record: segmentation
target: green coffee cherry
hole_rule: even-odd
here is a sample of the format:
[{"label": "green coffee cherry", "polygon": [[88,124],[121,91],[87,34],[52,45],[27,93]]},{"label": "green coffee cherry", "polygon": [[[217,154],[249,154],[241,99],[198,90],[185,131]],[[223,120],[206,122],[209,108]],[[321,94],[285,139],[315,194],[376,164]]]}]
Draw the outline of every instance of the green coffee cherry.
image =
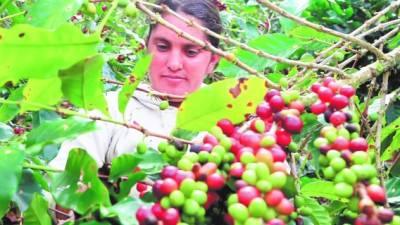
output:
[{"label": "green coffee cherry", "polygon": [[165,109],[169,108],[169,102],[167,101],[161,101],[159,105],[159,109],[162,110],[167,110]]}]

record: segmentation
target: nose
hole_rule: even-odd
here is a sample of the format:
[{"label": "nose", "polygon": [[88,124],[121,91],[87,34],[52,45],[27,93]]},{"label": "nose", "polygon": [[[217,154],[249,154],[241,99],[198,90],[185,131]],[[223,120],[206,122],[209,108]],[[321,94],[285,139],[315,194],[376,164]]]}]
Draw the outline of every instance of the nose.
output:
[{"label": "nose", "polygon": [[172,50],[168,58],[167,65],[168,69],[173,72],[181,70],[183,67],[182,57],[179,51],[175,50],[173,52]]}]

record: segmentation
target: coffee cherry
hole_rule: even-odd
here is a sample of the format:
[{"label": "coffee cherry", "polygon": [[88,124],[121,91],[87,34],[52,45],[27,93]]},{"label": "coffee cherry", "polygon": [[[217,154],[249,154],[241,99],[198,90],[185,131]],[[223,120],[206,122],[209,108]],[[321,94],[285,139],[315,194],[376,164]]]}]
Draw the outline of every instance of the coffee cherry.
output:
[{"label": "coffee cherry", "polygon": [[347,105],[348,107],[349,100],[348,102],[348,97],[345,96],[340,94],[337,94],[333,96],[330,101],[330,106],[337,110],[339,110],[345,108]]},{"label": "coffee cherry", "polygon": [[372,184],[367,187],[367,193],[370,198],[375,202],[380,203],[385,203],[386,201],[386,197],[384,189],[380,186],[378,185]]},{"label": "coffee cherry", "polygon": [[173,191],[169,196],[171,205],[175,207],[179,207],[183,205],[185,201],[185,199],[184,195],[181,191],[177,190]]},{"label": "coffee cherry", "polygon": [[165,110],[169,108],[169,102],[165,100],[163,101],[161,101],[159,105],[159,109],[161,110]]},{"label": "coffee cherry", "polygon": [[321,102],[317,102],[317,103],[312,104],[310,109],[312,113],[318,115],[325,112],[327,109],[327,107],[325,103]]},{"label": "coffee cherry", "polygon": [[380,209],[378,213],[378,217],[381,222],[385,223],[389,223],[393,220],[394,214],[392,210],[387,209],[383,208],[384,209]]},{"label": "coffee cherry", "polygon": [[250,215],[254,217],[261,217],[265,214],[267,210],[267,206],[265,202],[262,198],[256,198],[251,201],[251,202],[248,209],[249,209]]},{"label": "coffee cherry", "polygon": [[318,94],[319,99],[323,102],[330,102],[330,101],[334,94],[333,94],[332,90],[326,87],[320,87],[317,94]]},{"label": "coffee cherry", "polygon": [[138,10],[135,5],[135,4],[131,2],[132,3],[130,3],[126,6],[125,11],[126,15],[132,18],[136,18],[137,14],[138,14]]},{"label": "coffee cherry", "polygon": [[147,150],[147,146],[145,142],[139,142],[137,146],[137,152],[140,154],[145,154]]},{"label": "coffee cherry", "polygon": [[238,193],[238,198],[240,203],[246,206],[248,206],[253,199],[261,196],[259,190],[254,187],[250,186],[246,186],[238,190],[237,195]]},{"label": "coffee cherry", "polygon": [[283,99],[280,95],[276,95],[270,98],[269,103],[273,111],[276,111],[274,112],[280,111],[285,107],[285,103]]},{"label": "coffee cherry", "polygon": [[177,225],[179,223],[180,219],[179,211],[177,209],[173,208],[168,208],[164,213],[162,220],[164,225]]},{"label": "coffee cherry", "polygon": [[335,194],[341,197],[348,198],[352,196],[353,192],[353,187],[350,185],[346,183],[340,182],[341,183],[337,183],[334,187],[335,191]]},{"label": "coffee cherry", "polygon": [[275,190],[272,190],[267,193],[266,194],[264,198],[266,202],[269,206],[277,206],[285,197],[282,191],[278,189],[273,189]]},{"label": "coffee cherry", "polygon": [[272,116],[273,112],[271,107],[269,103],[265,102],[263,102],[257,106],[256,111],[256,115],[262,119],[264,120]]},{"label": "coffee cherry", "polygon": [[214,190],[218,190],[222,188],[225,184],[225,180],[223,176],[219,174],[215,173],[210,175],[207,178],[207,184],[210,189]]},{"label": "coffee cherry", "polygon": [[339,92],[340,94],[345,96],[349,98],[351,98],[355,93],[355,89],[352,87],[348,85],[345,85],[341,87]]},{"label": "coffee cherry", "polygon": [[171,193],[172,191],[177,190],[178,186],[176,181],[175,180],[170,178],[165,178],[167,179],[164,179],[161,185],[160,190],[162,194],[167,195]]},{"label": "coffee cherry", "polygon": [[249,216],[249,212],[245,205],[239,203],[235,203],[228,207],[228,211],[231,216],[236,220],[242,222],[244,222]]},{"label": "coffee cherry", "polygon": [[289,215],[294,212],[294,207],[293,203],[291,203],[288,199],[284,198],[277,206],[276,208],[277,212],[283,215]]},{"label": "coffee cherry", "polygon": [[273,219],[269,220],[267,224],[265,225],[287,225],[280,219]]},{"label": "coffee cherry", "polygon": [[227,119],[223,119],[219,121],[218,120],[217,126],[221,128],[221,129],[225,135],[230,136],[234,133],[235,129],[235,128],[231,121]]},{"label": "coffee cherry", "polygon": [[358,138],[351,140],[349,144],[349,149],[354,152],[359,151],[367,151],[368,149],[368,142],[363,138]]},{"label": "coffee cherry", "polygon": [[89,13],[92,14],[96,14],[97,10],[95,4],[93,3],[88,3],[87,6],[87,8],[86,8]]},{"label": "coffee cherry", "polygon": [[282,123],[283,128],[287,131],[293,134],[297,134],[300,133],[303,127],[303,122],[299,117],[295,116],[287,115],[289,116],[285,116]]},{"label": "coffee cherry", "polygon": [[345,114],[339,111],[335,111],[337,112],[332,113],[329,118],[329,122],[333,124],[333,125],[337,127],[338,126],[342,125],[346,120],[346,118]]}]

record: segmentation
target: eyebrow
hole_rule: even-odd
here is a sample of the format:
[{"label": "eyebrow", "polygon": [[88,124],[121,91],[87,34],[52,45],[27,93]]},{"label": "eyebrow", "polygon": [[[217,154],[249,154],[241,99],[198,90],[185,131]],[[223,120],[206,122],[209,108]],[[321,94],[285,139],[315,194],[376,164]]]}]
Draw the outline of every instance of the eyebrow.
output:
[{"label": "eyebrow", "polygon": [[[154,42],[163,42],[170,43],[172,42],[162,37],[155,37],[154,40]],[[193,43],[186,43],[188,44],[184,44],[183,47],[186,48],[191,48],[193,47],[202,49],[202,47],[197,45]]]}]

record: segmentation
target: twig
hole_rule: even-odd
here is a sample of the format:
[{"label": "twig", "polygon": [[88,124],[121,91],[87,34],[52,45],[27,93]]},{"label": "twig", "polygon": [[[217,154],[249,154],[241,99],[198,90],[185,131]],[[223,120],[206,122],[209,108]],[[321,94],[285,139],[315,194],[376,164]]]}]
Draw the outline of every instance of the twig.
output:
[{"label": "twig", "polygon": [[295,60],[292,60],[282,57],[275,56],[266,52],[256,49],[245,44],[230,38],[226,37],[214,32],[190,19],[186,18],[178,13],[175,12],[165,5],[160,6],[150,3],[141,1],[141,3],[145,4],[158,9],[162,10],[171,14],[183,21],[189,25],[194,27],[202,31],[206,34],[212,36],[221,40],[228,44],[236,46],[242,49],[250,52],[258,56],[262,57],[281,63],[309,68],[321,69],[322,70],[329,71],[337,73],[341,75],[345,75],[345,72],[341,70],[334,67],[324,65],[320,65],[315,63],[307,63]]},{"label": "twig", "polygon": [[26,12],[27,11],[23,11],[10,15],[6,16],[2,18],[0,18],[0,22],[1,22],[8,19],[21,15],[25,14]]},{"label": "twig", "polygon": [[[399,0],[390,4],[390,5],[379,12],[374,16],[368,20],[362,25],[352,32],[351,31],[350,35],[356,35],[363,31],[365,29],[370,26],[374,23],[379,20],[379,18],[386,14],[388,12],[395,9],[400,6],[400,0]],[[326,56],[326,54],[333,50],[333,49],[338,48],[344,45],[345,41],[343,40],[341,40],[334,45],[332,46],[320,53],[316,60],[318,62],[321,58]]]},{"label": "twig", "polygon": [[145,13],[153,20],[170,29],[176,33],[180,36],[204,48],[205,49],[210,51],[225,58],[229,61],[253,75],[260,77],[266,80],[267,85],[272,88],[280,89],[280,87],[267,79],[266,79],[264,75],[256,70],[245,64],[238,59],[231,53],[226,52],[220,49],[215,47],[209,43],[194,37],[176,27],[176,26],[163,19],[161,15],[155,13],[150,10],[145,6],[141,2],[137,1],[136,6]]},{"label": "twig", "polygon": [[[381,37],[372,44],[375,46],[377,46],[384,42],[391,37],[397,34],[400,29],[400,27],[397,27],[383,36]],[[356,57],[361,57],[367,53],[367,51],[366,50],[362,50],[359,54],[360,55],[355,55],[347,59],[343,62],[338,65],[339,68],[343,68],[349,64],[351,62],[356,59],[358,58]]]},{"label": "twig", "polygon": [[296,164],[296,160],[292,152],[291,154],[290,152],[289,156],[289,160],[290,160],[289,164],[291,169],[291,171],[290,171],[293,176],[295,185],[296,192],[299,193],[300,193],[300,182],[299,177],[297,171]]},{"label": "twig", "polygon": [[384,187],[384,171],[381,159],[381,135],[383,118],[385,113],[385,107],[386,97],[388,86],[388,79],[390,75],[390,73],[386,72],[383,76],[383,80],[381,92],[382,96],[380,100],[380,104],[379,115],[377,122],[376,140],[375,143],[376,148],[375,151],[376,164],[378,172],[378,176],[380,181],[380,185]]},{"label": "twig", "polygon": [[107,13],[102,20],[98,26],[97,30],[96,28],[96,33],[100,35],[102,33],[103,29],[107,22],[109,18],[116,8],[117,8],[119,0],[114,0],[112,3],[111,7],[110,8],[107,12]]},{"label": "twig", "polygon": [[389,58],[381,51],[380,50],[369,43],[356,37],[352,35],[345,34],[314,23],[308,21],[304,19],[291,14],[279,7],[267,0],[258,0],[256,1],[283,16],[301,24],[322,32],[330,34],[341,38],[356,44],[364,48],[373,53],[380,59],[389,60]]},{"label": "twig", "polygon": [[[58,107],[54,107],[37,103],[29,102],[24,102],[24,105],[25,104],[40,108],[45,109],[66,115],[71,116],[76,116],[96,121],[100,121],[107,122],[123,126],[128,128],[137,130],[144,134],[146,136],[151,136],[160,138],[165,139],[169,141],[178,141],[187,144],[195,144],[194,142],[183,139],[177,138],[170,136],[158,133],[151,131],[148,130],[136,122],[131,123],[123,122],[107,118],[96,116],[92,116],[85,114],[80,113],[75,111]],[[20,101],[14,101],[10,100],[0,99],[0,103],[7,104],[16,105],[20,105],[23,103]]]},{"label": "twig", "polygon": [[[187,97],[186,96],[176,95],[165,93],[160,92],[143,88],[139,87],[137,87],[136,90],[143,92],[148,93],[151,95],[157,96],[162,98],[165,99],[172,99],[177,100],[175,99],[183,100]],[[102,80],[107,83],[119,85],[121,86],[125,84],[122,82],[117,81],[104,78]]]},{"label": "twig", "polygon": [[393,50],[386,55],[392,59],[388,61],[379,61],[379,60],[362,68],[357,72],[353,74],[351,79],[347,79],[340,82],[343,83],[349,84],[354,86],[358,86],[379,75],[396,65],[400,60],[400,47],[398,47]]},{"label": "twig", "polygon": [[382,23],[371,29],[366,31],[359,35],[357,36],[360,38],[364,37],[372,33],[379,31],[381,31],[389,27],[389,26],[396,25],[400,23],[400,19],[395,19],[397,20],[393,20],[385,23]]}]

